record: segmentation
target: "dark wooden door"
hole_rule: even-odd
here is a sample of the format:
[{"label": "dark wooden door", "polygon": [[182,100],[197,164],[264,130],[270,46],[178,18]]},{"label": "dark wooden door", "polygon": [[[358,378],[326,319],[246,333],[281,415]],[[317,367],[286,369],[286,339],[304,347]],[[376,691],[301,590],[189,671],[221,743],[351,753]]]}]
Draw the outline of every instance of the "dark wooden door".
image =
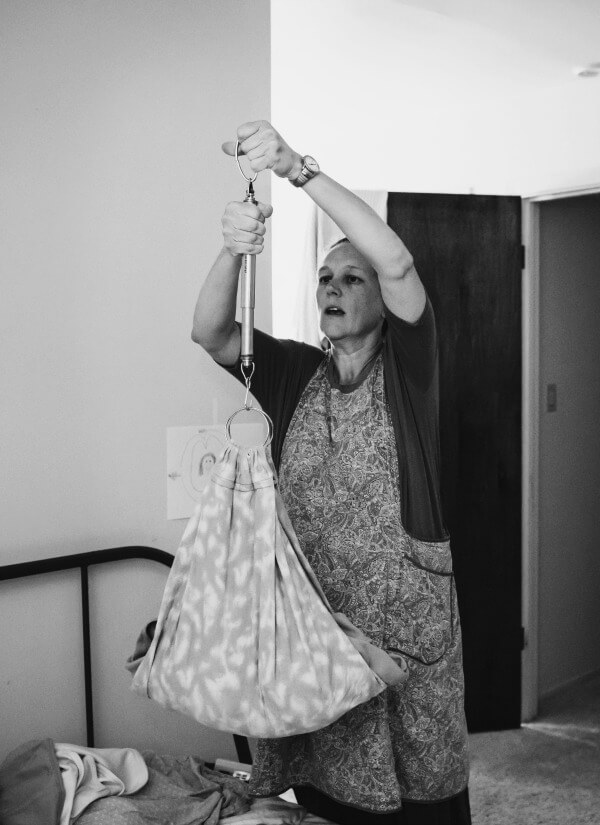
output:
[{"label": "dark wooden door", "polygon": [[450,532],[463,634],[467,721],[472,732],[520,726],[521,673],[521,199],[511,197],[389,193],[388,222],[408,246],[436,313],[440,344],[440,410],[443,508],[446,524]]}]

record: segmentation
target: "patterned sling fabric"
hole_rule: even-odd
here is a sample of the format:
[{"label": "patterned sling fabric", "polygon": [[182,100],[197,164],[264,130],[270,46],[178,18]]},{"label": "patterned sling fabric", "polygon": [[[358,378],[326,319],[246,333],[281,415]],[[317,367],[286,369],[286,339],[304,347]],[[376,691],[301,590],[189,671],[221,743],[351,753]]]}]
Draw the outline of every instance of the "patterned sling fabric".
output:
[{"label": "patterned sling fabric", "polygon": [[263,449],[238,449],[230,445],[214,467],[211,480],[187,526],[166,585],[152,644],[135,673],[132,688],[164,705],[190,715],[207,726],[250,736],[280,737],[324,727],[354,707],[381,693],[388,683],[404,682],[408,674],[341,616],[338,623],[302,553],[288,517],[275,488],[272,467]]},{"label": "patterned sling fabric", "polygon": [[402,652],[407,658],[410,676],[404,687],[392,687],[320,731],[275,741],[259,740],[251,783],[252,794],[272,795],[294,785],[311,785],[344,804],[382,813],[400,809],[402,799],[429,802],[444,800],[464,790],[468,780],[467,739],[464,713],[461,639],[449,543],[419,541],[409,536],[401,524],[396,443],[385,396],[381,355],[365,381],[350,393],[331,388],[325,365],[320,366],[303,393],[285,438],[280,469],[280,490],[301,545],[333,609],[344,612],[353,623],[384,649]]}]

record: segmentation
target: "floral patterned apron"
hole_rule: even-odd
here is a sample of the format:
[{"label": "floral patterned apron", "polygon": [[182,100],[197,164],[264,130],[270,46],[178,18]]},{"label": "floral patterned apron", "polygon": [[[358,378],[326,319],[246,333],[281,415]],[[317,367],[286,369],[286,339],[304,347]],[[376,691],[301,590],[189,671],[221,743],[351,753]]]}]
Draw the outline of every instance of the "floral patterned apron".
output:
[{"label": "floral patterned apron", "polygon": [[406,685],[392,688],[354,709],[325,729],[304,735],[258,741],[250,791],[257,795],[277,794],[293,785],[310,785],[345,804],[383,813],[400,809],[402,799],[428,802],[441,801],[462,792],[468,781],[467,734],[465,721],[461,638],[449,542],[423,542],[409,536],[401,523],[396,442],[384,390],[383,363],[380,353],[365,381],[348,393],[331,387],[326,363],[320,366],[304,391],[285,437],[279,476],[280,491],[302,547],[334,611],[341,611],[379,647],[404,654],[411,672]]}]

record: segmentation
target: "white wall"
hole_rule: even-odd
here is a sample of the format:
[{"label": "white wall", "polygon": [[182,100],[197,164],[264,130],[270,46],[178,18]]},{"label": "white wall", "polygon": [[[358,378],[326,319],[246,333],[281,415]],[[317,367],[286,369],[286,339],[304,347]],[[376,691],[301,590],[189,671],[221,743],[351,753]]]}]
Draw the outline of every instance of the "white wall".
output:
[{"label": "white wall", "polygon": [[[597,424],[600,405],[600,329],[600,194],[540,203],[540,368],[541,390],[540,431],[540,512],[539,691],[543,695],[563,684],[600,668],[600,506],[600,429]],[[546,388],[548,384],[557,384],[557,412],[546,411]]]},{"label": "white wall", "polygon": [[[190,341],[191,320],[197,291],[220,246],[220,219],[225,203],[245,192],[234,161],[221,153],[221,141],[233,138],[239,122],[270,116],[269,0],[139,0],[91,2],[4,0],[1,10],[0,76],[3,125],[0,152],[2,167],[0,347],[1,376],[0,441],[2,476],[0,560],[2,564],[129,544],[148,545],[175,552],[185,521],[166,521],[166,427],[213,422],[215,398],[220,422],[241,404],[241,389]],[[83,741],[76,591],[65,579],[49,585],[57,600],[44,597],[40,583],[1,586],[0,613],[2,633],[0,705],[3,750],[37,734]],[[121,664],[143,623],[156,615],[165,573],[140,564],[96,575],[107,583],[116,575],[122,591],[131,595],[119,625],[114,587],[104,587],[112,622],[106,625],[116,636],[114,649],[102,647],[100,655],[122,674]],[[70,688],[55,698],[59,677],[50,676],[46,693],[21,642],[26,637],[56,665]],[[172,741],[210,755],[224,755],[224,739],[205,740],[184,719]],[[260,259],[256,323],[270,329],[270,249]],[[261,175],[256,189],[261,200],[270,200],[269,177]],[[103,624],[108,609],[92,597],[97,623]],[[122,732],[139,730],[139,714],[129,709],[123,718],[135,717]]]},{"label": "white wall", "polygon": [[[423,192],[529,195],[543,191],[600,182],[600,79],[582,81],[571,72],[576,54],[585,62],[600,59],[588,44],[600,41],[600,18],[593,0],[521,3],[517,0],[411,0],[272,0],[272,112],[274,124],[299,152],[313,154],[328,173],[352,189]],[[294,299],[287,287],[296,275],[295,262],[301,254],[308,198],[278,180],[273,183],[274,219],[274,330],[286,335],[285,317]],[[300,20],[311,21],[304,49],[290,49],[290,32]],[[577,49],[577,31],[583,43]]]}]

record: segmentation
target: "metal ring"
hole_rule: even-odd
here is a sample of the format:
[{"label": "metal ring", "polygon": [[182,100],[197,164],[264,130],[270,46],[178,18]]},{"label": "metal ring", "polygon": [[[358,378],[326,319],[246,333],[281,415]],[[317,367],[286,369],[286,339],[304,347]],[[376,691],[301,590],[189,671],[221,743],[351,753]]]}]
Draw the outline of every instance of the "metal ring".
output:
[{"label": "metal ring", "polygon": [[239,153],[240,140],[236,141],[235,157],[238,167],[242,175],[246,181],[250,183],[254,182],[257,179],[258,173],[257,171],[252,178],[246,176],[241,166],[238,153]]},{"label": "metal ring", "polygon": [[226,435],[229,442],[242,449],[248,449],[248,446],[239,444],[231,437],[231,425],[233,420],[238,414],[252,410],[262,415],[267,423],[268,431],[267,436],[262,444],[257,446],[266,447],[271,443],[273,436],[273,424],[272,420],[267,413],[257,408],[251,408],[243,407],[232,414],[229,418],[226,424]]}]

